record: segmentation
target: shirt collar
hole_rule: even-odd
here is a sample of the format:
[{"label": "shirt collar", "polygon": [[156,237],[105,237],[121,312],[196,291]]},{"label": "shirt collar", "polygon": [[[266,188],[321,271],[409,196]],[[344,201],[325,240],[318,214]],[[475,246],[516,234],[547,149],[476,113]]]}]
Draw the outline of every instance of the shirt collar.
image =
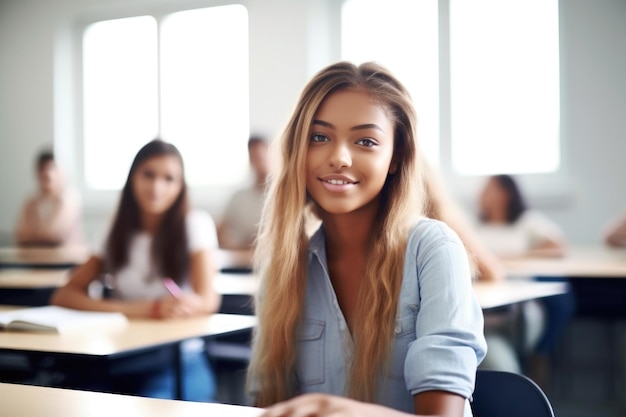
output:
[{"label": "shirt collar", "polygon": [[312,236],[309,241],[308,249],[309,255],[309,262],[315,254],[320,261],[327,259],[326,258],[325,232],[322,224],[318,229]]}]

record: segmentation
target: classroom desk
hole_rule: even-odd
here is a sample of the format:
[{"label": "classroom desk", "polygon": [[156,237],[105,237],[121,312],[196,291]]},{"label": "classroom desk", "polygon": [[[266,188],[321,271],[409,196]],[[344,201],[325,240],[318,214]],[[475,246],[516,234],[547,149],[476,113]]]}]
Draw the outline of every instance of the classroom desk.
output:
[{"label": "classroom desk", "polygon": [[524,281],[502,281],[504,282],[493,283],[477,282],[473,284],[474,290],[481,308],[485,310],[512,305],[531,300],[566,293],[567,285],[563,283]]},{"label": "classroom desk", "polygon": [[4,269],[0,268],[0,304],[6,304],[24,306],[38,306],[47,305],[52,292],[66,283],[69,277],[67,269],[16,268]]},{"label": "classroom desk", "polygon": [[[60,269],[40,269],[13,268],[9,269],[0,269],[0,304],[24,305],[33,306],[46,305],[53,291],[66,283],[69,278],[69,271]],[[223,295],[222,313],[238,313],[251,314],[250,296],[255,293],[258,286],[258,280],[255,275],[248,273],[218,273],[215,277],[214,285],[217,292]]]},{"label": "classroom desk", "polygon": [[569,248],[563,257],[546,258],[538,257],[527,257],[501,260],[509,276],[547,276],[581,278],[586,277],[593,278],[597,277],[608,278],[626,278],[626,249],[617,249],[595,246],[597,247],[575,247]]},{"label": "classroom desk", "polygon": [[0,248],[0,268],[54,268],[65,269],[73,267],[84,262],[88,259],[90,253],[87,247],[80,246],[70,246],[66,247],[42,248],[18,248],[14,247]]},{"label": "classroom desk", "polygon": [[[472,284],[482,309],[488,309],[518,303],[532,299],[565,293],[566,285],[562,283],[548,283],[528,281],[505,281],[498,283],[491,283],[477,282]],[[67,279],[67,272],[55,270],[0,270],[0,289],[5,288],[55,288],[64,284]],[[240,303],[248,303],[250,298],[258,290],[259,280],[257,275],[242,273],[218,273],[215,278],[214,284],[216,291],[225,297],[241,297]],[[246,306],[238,305],[238,309]]]},{"label": "classroom desk", "polygon": [[[73,267],[86,261],[89,257],[91,253],[87,247],[77,246],[64,247],[45,248],[39,247],[4,247],[0,248],[0,268],[58,268],[65,269]],[[236,250],[218,249],[215,256],[219,269],[226,271],[231,271],[237,273],[246,272],[250,272],[252,267],[252,250]]]},{"label": "classroom desk", "polygon": [[[105,376],[119,371],[134,363],[140,363],[152,353],[168,347],[172,349],[171,359],[177,372],[179,395],[181,378],[179,365],[181,341],[196,338],[212,338],[249,330],[257,324],[254,316],[216,314],[211,316],[169,321],[132,319],[126,327],[111,329],[95,329],[78,333],[60,335],[51,333],[0,331],[0,363],[10,367],[13,363],[32,370],[83,372],[98,372]],[[2,310],[14,309],[16,307],[0,306]]]},{"label": "classroom desk", "polygon": [[[0,269],[0,288],[58,288],[64,285],[67,281],[69,277],[69,271],[58,269],[35,269],[14,268],[10,269]],[[217,292],[224,295],[237,294],[242,294],[249,295],[254,293],[258,286],[258,281],[256,276],[252,274],[238,273],[218,273],[215,277],[214,285]]]},{"label": "classroom desk", "polygon": [[581,316],[613,319],[626,317],[626,258],[626,249],[618,249],[596,246],[569,247],[564,257],[552,258],[528,257],[513,259],[506,259],[502,261],[508,275],[512,277],[535,277],[560,278],[566,279],[569,283],[576,300],[576,315]]},{"label": "classroom desk", "polygon": [[69,277],[68,270],[60,269],[40,269],[13,268],[9,269],[0,269],[0,289],[7,289],[11,288],[18,289],[30,289],[53,288],[58,288],[65,285]]},{"label": "classroom desk", "polygon": [[626,316],[626,250],[599,246],[575,246],[567,249],[565,256],[558,258],[549,258],[527,257],[519,259],[507,259],[502,262],[510,277],[524,276],[531,277],[563,278],[568,282],[575,300],[575,319],[590,319],[595,329],[601,329],[600,333],[595,333],[598,338],[594,343],[602,345],[602,349],[596,354],[604,357],[604,363],[588,360],[591,356],[574,353],[580,346],[590,346],[588,341],[575,340],[571,338],[561,345],[559,355],[566,358],[563,367],[557,372],[562,373],[560,390],[580,402],[579,391],[574,390],[573,381],[578,377],[584,377],[590,368],[604,373],[606,384],[603,390],[605,394],[604,401],[623,403],[619,381],[623,381],[623,372],[617,364],[623,362],[623,329],[622,324]]},{"label": "classroom desk", "polygon": [[52,416],[75,417],[109,417],[113,416],[156,417],[257,417],[264,411],[258,408],[219,404],[155,399],[131,396],[53,388],[24,385],[0,383],[0,398],[2,398],[2,407],[1,412],[3,417],[37,417]]}]

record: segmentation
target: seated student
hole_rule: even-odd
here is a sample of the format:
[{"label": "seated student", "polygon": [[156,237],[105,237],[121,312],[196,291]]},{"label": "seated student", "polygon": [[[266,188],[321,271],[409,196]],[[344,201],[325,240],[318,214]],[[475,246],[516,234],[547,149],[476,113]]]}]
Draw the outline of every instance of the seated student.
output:
[{"label": "seated student", "polygon": [[529,209],[515,180],[510,175],[495,175],[488,179],[480,195],[480,222],[478,227],[483,241],[495,252],[502,257],[537,256],[562,256],[566,247],[565,237],[559,227],[540,212]]},{"label": "seated student", "polygon": [[[480,223],[477,228],[479,235],[490,249],[497,255],[504,257],[537,256],[561,256],[566,248],[565,238],[559,227],[539,212],[529,209],[515,180],[510,175],[496,175],[488,179],[480,195]],[[535,316],[535,320],[527,320],[527,326],[539,333],[539,339],[528,362],[528,373],[543,389],[548,389],[550,357],[574,312],[575,302],[572,292],[563,295],[548,297],[538,300],[539,305],[545,310],[545,325],[543,319],[530,309],[533,304],[529,304],[525,312]],[[539,280],[554,280],[554,278],[534,277]]]},{"label": "seated student", "polygon": [[604,241],[606,245],[613,247],[626,247],[626,216],[623,217],[613,222],[608,228],[605,232],[604,237]]},{"label": "seated student", "polygon": [[[73,271],[69,282],[53,295],[51,303],[76,309],[121,312],[131,317],[161,319],[172,319],[205,315],[217,312],[221,297],[213,290],[212,281],[215,270],[211,252],[217,245],[215,226],[207,212],[190,211],[181,155],[173,145],[160,140],[153,140],[140,149],[133,162],[107,239],[102,248],[84,264]],[[184,380],[183,400],[211,401],[215,392],[214,378],[206,357],[203,343],[197,339],[183,345],[182,355]],[[168,364],[154,363],[155,369],[131,379],[126,377],[116,380],[113,389],[123,392],[162,398],[174,398],[174,375]],[[111,288],[112,297],[103,299],[91,298],[88,294],[89,284],[104,277],[108,278],[105,284]],[[184,292],[177,296],[170,295],[163,282],[165,277],[172,278]]]},{"label": "seated student", "polygon": [[[407,90],[384,68],[371,62],[357,66],[344,62],[324,68],[307,84],[281,139],[281,170],[271,179],[255,256],[262,281],[256,307],[259,324],[255,335],[250,372],[250,388],[258,406],[269,407],[264,416],[316,415],[393,416],[412,414],[472,416],[468,399],[472,395],[476,370],[485,353],[482,311],[473,293],[467,252],[457,235],[442,222],[415,215],[425,197],[421,182],[422,156],[416,140],[416,116]],[[323,224],[309,239],[306,232],[306,207],[311,205]]]},{"label": "seated student", "polygon": [[80,202],[77,193],[65,187],[63,183],[62,175],[54,159],[52,151],[43,151],[37,158],[36,166],[38,185],[38,192],[27,200],[21,211],[15,232],[16,243],[21,246],[53,246],[79,244],[83,243],[82,239]]},{"label": "seated student", "polygon": [[254,174],[254,183],[249,187],[238,191],[231,199],[226,209],[224,218],[218,228],[220,247],[227,249],[252,249],[256,238],[263,204],[264,190],[269,168],[268,153],[268,143],[266,139],[260,136],[251,136],[248,142],[249,161]]}]

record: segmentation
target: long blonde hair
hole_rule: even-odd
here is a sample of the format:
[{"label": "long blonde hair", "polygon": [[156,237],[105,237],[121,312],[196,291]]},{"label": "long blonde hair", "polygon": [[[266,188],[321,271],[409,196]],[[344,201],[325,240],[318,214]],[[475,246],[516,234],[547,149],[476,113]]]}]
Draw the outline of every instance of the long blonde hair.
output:
[{"label": "long blonde hair", "polygon": [[255,253],[256,265],[262,280],[262,292],[256,299],[256,312],[259,322],[254,341],[254,350],[250,371],[258,385],[258,406],[267,406],[295,395],[292,377],[296,354],[296,335],[304,302],[306,282],[308,238],[305,229],[310,206],[314,203],[307,194],[305,174],[306,158],[312,121],[320,105],[330,94],[347,89],[358,89],[367,93],[384,107],[395,125],[393,163],[397,165],[396,173],[388,177],[381,192],[380,209],[370,241],[364,280],[360,290],[352,333],[355,347],[354,358],[350,366],[347,393],[350,397],[365,401],[374,401],[379,374],[386,370],[392,339],[403,270],[408,231],[415,217],[421,214],[422,181],[416,139],[416,116],[408,93],[398,80],[384,68],[374,63],[367,63],[357,66],[344,61],[321,70],[306,86],[280,139],[280,161],[276,173],[271,175]]}]

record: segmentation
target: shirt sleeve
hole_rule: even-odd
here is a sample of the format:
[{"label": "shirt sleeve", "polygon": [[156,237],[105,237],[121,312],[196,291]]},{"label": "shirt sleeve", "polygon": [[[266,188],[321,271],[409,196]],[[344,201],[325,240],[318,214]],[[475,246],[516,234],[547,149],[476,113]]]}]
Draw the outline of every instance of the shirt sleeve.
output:
[{"label": "shirt sleeve", "polygon": [[473,392],[477,366],[485,356],[487,349],[483,331],[483,314],[472,288],[469,264],[465,249],[457,235],[442,222],[428,221],[424,227],[419,228],[417,241],[409,246],[415,259],[414,266],[418,281],[419,307],[416,322],[416,340],[410,345],[405,362],[404,374],[407,388],[412,395],[431,390],[440,390],[454,393],[469,398]]},{"label": "shirt sleeve", "polygon": [[207,249],[214,249],[218,247],[218,241],[215,223],[211,216],[207,212],[200,210],[194,210],[187,215],[186,222],[188,241],[190,252],[195,252]]}]

